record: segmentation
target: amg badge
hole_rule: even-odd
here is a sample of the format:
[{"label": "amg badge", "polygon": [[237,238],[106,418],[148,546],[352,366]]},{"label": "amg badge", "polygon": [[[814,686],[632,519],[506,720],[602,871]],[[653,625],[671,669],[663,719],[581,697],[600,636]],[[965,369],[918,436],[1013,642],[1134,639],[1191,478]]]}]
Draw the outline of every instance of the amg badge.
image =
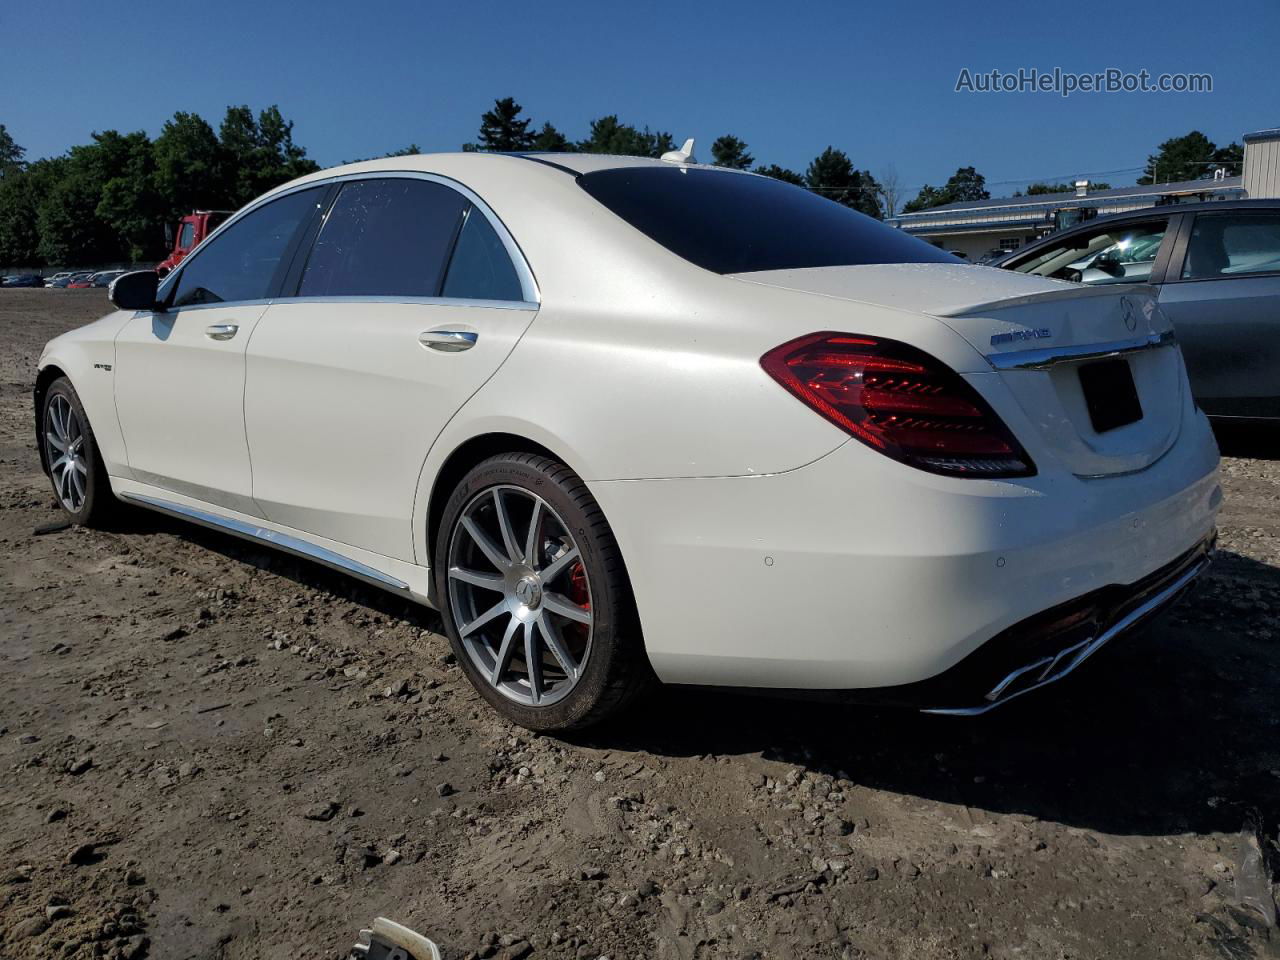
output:
[{"label": "amg badge", "polygon": [[992,346],[1021,341],[1049,338],[1053,336],[1052,331],[1047,328],[1037,328],[996,334],[989,339]]}]

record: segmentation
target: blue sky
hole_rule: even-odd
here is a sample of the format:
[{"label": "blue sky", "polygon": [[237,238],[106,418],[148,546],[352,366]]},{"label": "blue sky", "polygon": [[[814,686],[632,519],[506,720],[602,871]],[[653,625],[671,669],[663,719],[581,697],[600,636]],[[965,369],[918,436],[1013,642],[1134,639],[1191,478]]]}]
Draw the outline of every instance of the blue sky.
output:
[{"label": "blue sky", "polygon": [[[175,109],[199,112],[216,127],[227,104],[278,105],[296,123],[295,137],[322,166],[386,152],[415,141],[426,150],[449,150],[475,138],[479,115],[498,97],[513,95],[539,123],[549,119],[573,138],[584,136],[590,118],[615,112],[625,121],[698,138],[703,159],[712,138],[726,132],[745,138],[757,160],[802,169],[815,154],[831,143],[877,174],[892,164],[905,188],[944,181],[958,166],[972,164],[987,177],[994,196],[1010,192],[1029,179],[1115,171],[1096,178],[1127,184],[1158,142],[1197,127],[1221,145],[1251,130],[1280,125],[1280,88],[1275,71],[1280,9],[1276,0],[1241,0],[1225,6],[1167,0],[1159,4],[962,4],[924,0],[817,2],[811,4],[684,2],[411,2],[407,0],[150,2],[109,5],[83,0],[45,0],[37,6],[5,4],[0,15],[0,119],[32,158],[56,154],[103,128],[156,132]],[[961,69],[1016,72],[1022,66],[1087,73],[1107,69],[1210,73],[1215,83],[1210,94],[961,94],[953,91]]]}]

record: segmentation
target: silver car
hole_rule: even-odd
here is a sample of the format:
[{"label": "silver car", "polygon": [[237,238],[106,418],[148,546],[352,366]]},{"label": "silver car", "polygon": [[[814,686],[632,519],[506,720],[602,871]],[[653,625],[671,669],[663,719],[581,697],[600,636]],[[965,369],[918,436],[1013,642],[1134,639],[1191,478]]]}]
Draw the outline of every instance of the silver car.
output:
[{"label": "silver car", "polygon": [[1280,419],[1280,200],[1250,200],[1155,207],[1099,219],[1045,238],[994,264],[1004,269],[1088,284],[1150,283],[1158,288],[1160,305],[1172,321],[1182,347],[1195,399],[1211,418]]}]

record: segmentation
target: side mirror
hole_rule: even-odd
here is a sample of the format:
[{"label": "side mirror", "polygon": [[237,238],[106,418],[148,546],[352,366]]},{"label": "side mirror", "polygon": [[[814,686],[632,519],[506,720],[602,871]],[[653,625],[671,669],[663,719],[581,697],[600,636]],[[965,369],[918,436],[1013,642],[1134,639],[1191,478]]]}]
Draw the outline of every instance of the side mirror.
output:
[{"label": "side mirror", "polygon": [[121,275],[111,283],[108,293],[110,301],[120,310],[153,310],[157,308],[157,293],[159,282],[159,276],[154,270],[132,272]]},{"label": "side mirror", "polygon": [[1124,268],[1122,263],[1117,255],[1113,253],[1098,256],[1090,265],[1092,268],[1097,269],[1113,277],[1119,277],[1124,275]]}]

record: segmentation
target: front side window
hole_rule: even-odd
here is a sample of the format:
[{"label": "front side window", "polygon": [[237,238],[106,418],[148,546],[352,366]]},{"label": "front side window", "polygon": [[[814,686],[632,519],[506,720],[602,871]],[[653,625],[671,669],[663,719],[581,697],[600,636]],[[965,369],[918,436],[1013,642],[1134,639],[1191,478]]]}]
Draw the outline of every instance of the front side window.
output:
[{"label": "front side window", "polygon": [[279,271],[286,266],[282,260],[297,232],[309,222],[323,194],[321,187],[296,192],[265,204],[236,221],[182,265],[171,302],[172,307],[264,299],[272,295]]},{"label": "front side window", "polygon": [[906,233],[804,189],[768,177],[702,169],[645,166],[609,169],[581,175],[577,182],[592,197],[622,219],[674,253],[703,268],[722,274],[843,265],[932,262],[959,263],[958,259]]},{"label": "front side window", "polygon": [[193,245],[194,233],[194,224],[187,222],[182,224],[178,243],[178,247],[183,250],[190,250]]},{"label": "front side window", "polygon": [[447,260],[469,201],[458,192],[439,183],[406,177],[354,181],[344,184],[321,229],[302,276],[298,296],[370,296],[439,297]]},{"label": "front side window", "polygon": [[1183,279],[1209,279],[1280,271],[1280,214],[1239,213],[1235,214],[1201,214],[1196,217],[1181,275]]},{"label": "front side window", "polygon": [[1058,279],[1070,280],[1092,285],[1099,284],[1146,282],[1150,277],[1153,265],[1167,229],[1168,219],[1162,219],[1146,223],[1117,225],[1076,234],[1046,248],[1011,267],[1014,271]]}]

